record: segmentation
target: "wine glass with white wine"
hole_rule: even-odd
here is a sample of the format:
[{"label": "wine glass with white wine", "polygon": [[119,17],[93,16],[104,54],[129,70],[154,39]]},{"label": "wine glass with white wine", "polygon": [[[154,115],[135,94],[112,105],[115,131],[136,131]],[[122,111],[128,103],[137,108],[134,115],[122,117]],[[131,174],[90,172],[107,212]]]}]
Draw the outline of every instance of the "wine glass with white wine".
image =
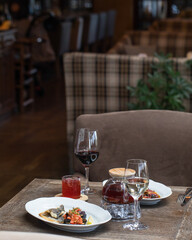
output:
[{"label": "wine glass with white wine", "polygon": [[[143,224],[138,220],[137,215],[138,204],[138,199],[143,195],[145,191],[148,187],[149,181],[149,176],[148,172],[147,161],[146,160],[138,159],[129,159],[131,160],[127,160],[127,162],[125,172],[125,184],[127,188],[129,194],[133,197],[134,201],[134,215],[133,220],[132,220],[127,223],[123,225],[123,228],[127,228],[130,230],[138,230],[145,229],[148,227],[144,224]],[[128,171],[128,169],[133,169],[135,172],[135,174],[130,176],[130,175],[126,176],[126,171]]]}]

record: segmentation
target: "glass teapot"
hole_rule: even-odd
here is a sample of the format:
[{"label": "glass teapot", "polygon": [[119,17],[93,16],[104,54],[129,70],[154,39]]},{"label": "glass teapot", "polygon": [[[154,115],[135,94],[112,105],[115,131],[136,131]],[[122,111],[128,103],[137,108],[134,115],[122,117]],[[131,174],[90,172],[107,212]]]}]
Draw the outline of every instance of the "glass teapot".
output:
[{"label": "glass teapot", "polygon": [[120,178],[114,177],[116,178],[110,178],[104,185],[102,191],[102,196],[104,200],[110,203],[117,204],[125,204],[132,203],[133,201],[132,197],[129,194],[126,188],[124,181]]},{"label": "glass teapot", "polygon": [[[111,178],[104,182],[103,188],[102,191],[102,195],[101,206],[105,209],[109,211],[112,216],[113,219],[120,220],[130,219],[133,218],[133,209],[134,211],[133,199],[129,194],[125,185],[124,174],[125,169],[123,168],[115,168],[109,170],[109,173],[112,178]],[[138,217],[140,217],[140,206],[137,211]],[[130,174],[134,174],[134,170],[130,169]]]}]

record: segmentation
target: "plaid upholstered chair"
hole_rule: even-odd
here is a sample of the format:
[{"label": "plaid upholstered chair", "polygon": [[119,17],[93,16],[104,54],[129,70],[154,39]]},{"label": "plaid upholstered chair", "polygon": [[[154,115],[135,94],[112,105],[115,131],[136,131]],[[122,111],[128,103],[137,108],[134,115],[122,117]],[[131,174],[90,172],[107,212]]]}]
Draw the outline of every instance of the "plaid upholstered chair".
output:
[{"label": "plaid upholstered chair", "polygon": [[[136,86],[139,79],[146,78],[147,75],[151,70],[150,64],[156,60],[152,57],[142,58],[136,56],[103,54],[85,53],[68,53],[64,55],[65,92],[66,98],[67,128],[67,135],[69,144],[73,141],[73,137],[75,120],[80,114],[90,114],[120,111],[124,111],[128,110],[128,102],[133,100],[128,94],[125,86]],[[192,74],[191,69],[187,68],[185,64],[186,59],[181,58],[173,59],[175,69],[179,70],[182,77],[191,81]],[[189,102],[187,102],[187,110],[190,110]]]},{"label": "plaid upholstered chair", "polygon": [[[143,52],[150,56],[155,52],[167,54],[172,54],[173,57],[186,57],[187,53],[192,50],[192,34],[188,31],[183,32],[155,31],[128,31],[128,32],[124,34],[120,40],[108,51],[108,53],[113,54],[120,54],[135,55],[133,54],[132,53],[132,48],[136,48],[136,47],[140,48],[141,53]],[[153,53],[150,52],[153,50]]]},{"label": "plaid upholstered chair", "polygon": [[[117,167],[125,167],[126,160],[132,158],[140,158],[148,160],[150,177],[151,179],[170,185],[183,185],[190,186],[192,182],[192,176],[191,172],[192,166],[192,113],[188,113],[172,111],[156,110],[139,110],[137,111],[127,111],[99,114],[87,114],[79,116],[76,121],[76,128],[86,128],[84,127],[98,129],[101,142],[101,147],[99,153],[99,157],[95,163],[90,168],[90,180],[95,181],[100,181],[109,178],[108,171],[110,168]],[[84,169],[79,160],[75,158],[74,161],[74,168],[76,172],[84,173]]]},{"label": "plaid upholstered chair", "polygon": [[192,26],[192,20],[191,18],[185,19],[186,18],[175,17],[177,18],[172,18],[162,19],[154,21],[150,27],[149,26],[149,31],[161,31],[174,32],[178,33],[179,32],[191,32]]}]

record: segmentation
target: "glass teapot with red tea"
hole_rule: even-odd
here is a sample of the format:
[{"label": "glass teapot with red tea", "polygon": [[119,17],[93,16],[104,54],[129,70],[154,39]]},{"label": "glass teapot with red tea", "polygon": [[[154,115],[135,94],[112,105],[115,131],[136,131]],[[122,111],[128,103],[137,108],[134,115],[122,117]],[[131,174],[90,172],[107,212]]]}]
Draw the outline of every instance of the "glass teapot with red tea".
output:
[{"label": "glass teapot with red tea", "polygon": [[[109,173],[112,178],[111,178],[105,183],[103,187],[102,194],[103,200],[104,200],[109,203],[118,204],[123,204],[132,203],[133,201],[133,199],[129,194],[126,188],[125,184],[123,180],[125,172],[125,168],[114,168],[109,170]],[[134,175],[135,171],[131,169],[128,170],[130,171],[126,171],[126,175]]]},{"label": "glass teapot with red tea", "polygon": [[[114,168],[109,170],[109,174],[112,178],[106,181],[103,187],[102,194],[101,205],[104,209],[109,211],[113,219],[118,221],[121,220],[131,219],[133,218],[134,208],[133,199],[129,194],[125,185],[125,179],[124,181],[125,173],[125,168]],[[130,171],[126,171],[126,176],[130,176],[135,174],[135,171],[131,169],[128,170]],[[137,217],[140,218],[140,205],[138,205],[138,207],[136,211]]]}]

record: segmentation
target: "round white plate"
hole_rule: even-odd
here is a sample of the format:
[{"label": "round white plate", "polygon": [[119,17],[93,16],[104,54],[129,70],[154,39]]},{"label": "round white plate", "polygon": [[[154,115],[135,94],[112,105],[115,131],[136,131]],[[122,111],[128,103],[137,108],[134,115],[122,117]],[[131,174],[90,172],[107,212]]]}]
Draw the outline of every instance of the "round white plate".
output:
[{"label": "round white plate", "polygon": [[[150,199],[151,198],[146,199],[142,199],[140,202],[141,205],[154,205],[161,201],[161,200],[166,198],[170,196],[172,193],[172,192],[171,188],[166,186],[167,185],[161,184],[163,183],[156,182],[150,179],[149,181],[149,185],[148,188],[156,192],[160,195],[160,198],[156,198]],[[103,187],[107,181],[108,180],[104,180],[103,183]]]},{"label": "round white plate", "polygon": [[156,193],[160,195],[160,198],[156,198],[150,199],[151,198],[146,199],[142,199],[140,203],[142,204],[140,205],[154,205],[156,204],[163,199],[167,198],[168,197],[172,194],[172,192],[171,188],[166,186],[167,185],[161,184],[163,183],[156,182],[150,179],[149,181],[149,185],[148,188],[153,191],[158,192]]},{"label": "round white plate", "polygon": [[[79,200],[71,199],[72,198],[58,197],[51,197],[49,198],[40,198],[27,202],[25,206],[26,211],[33,216],[40,220],[45,222],[51,226],[59,229],[62,230],[70,232],[78,232],[76,233],[89,232],[95,230],[98,226],[107,222],[111,220],[111,216],[109,212],[100,207],[96,205]],[[39,216],[39,213],[43,212],[51,208],[56,208],[60,206],[62,204],[63,204],[65,209],[65,211],[67,211],[75,207],[79,207],[82,211],[85,211],[87,215],[87,220],[89,216],[92,216],[93,220],[93,224],[87,225],[78,225],[66,224],[62,224],[51,222]]]}]

